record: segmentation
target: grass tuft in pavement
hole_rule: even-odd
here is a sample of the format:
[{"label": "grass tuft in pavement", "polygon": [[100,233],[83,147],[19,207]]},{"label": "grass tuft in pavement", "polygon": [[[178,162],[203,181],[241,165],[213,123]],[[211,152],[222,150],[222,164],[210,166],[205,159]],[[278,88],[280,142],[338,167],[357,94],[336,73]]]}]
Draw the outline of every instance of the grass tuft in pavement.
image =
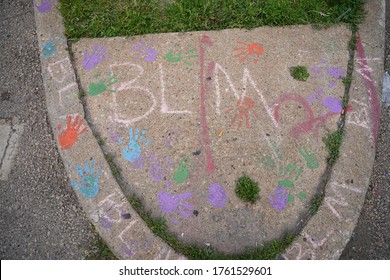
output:
[{"label": "grass tuft in pavement", "polygon": [[296,67],[291,67],[289,68],[291,76],[295,79],[301,81],[306,81],[308,78],[310,74],[309,73],[307,70],[307,67],[303,66],[294,66]]},{"label": "grass tuft in pavement", "polygon": [[253,203],[260,198],[259,196],[259,192],[260,190],[257,182],[253,181],[250,177],[246,176],[242,176],[238,180],[237,179],[235,192],[238,197],[245,202],[248,202]]},{"label": "grass tuft in pavement", "polygon": [[327,27],[335,24],[348,23],[355,30],[362,19],[364,14],[363,9],[364,0],[227,0],[195,0],[191,1],[185,0],[119,0],[115,1],[107,0],[60,0],[60,9],[64,19],[67,37],[73,41],[83,37],[104,37],[140,35],[154,33],[179,32],[217,30],[232,28],[241,28],[250,29],[262,26],[281,26],[301,24],[312,24],[316,27]]},{"label": "grass tuft in pavement", "polygon": [[328,156],[327,160],[331,167],[335,163],[339,156],[339,152],[342,141],[342,135],[343,137],[342,131],[338,130],[330,134],[326,137],[323,138],[323,142],[324,142],[326,147],[327,147],[328,152]]}]

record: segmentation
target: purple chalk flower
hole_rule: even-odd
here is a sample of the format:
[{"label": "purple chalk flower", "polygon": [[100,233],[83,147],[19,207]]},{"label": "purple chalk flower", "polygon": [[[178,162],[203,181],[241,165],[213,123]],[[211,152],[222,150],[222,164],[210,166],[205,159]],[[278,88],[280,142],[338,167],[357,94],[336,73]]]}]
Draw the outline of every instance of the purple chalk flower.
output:
[{"label": "purple chalk flower", "polygon": [[322,104],[327,107],[329,111],[336,114],[341,112],[342,110],[342,103],[339,99],[329,96],[323,100]]},{"label": "purple chalk flower", "polygon": [[287,204],[288,200],[288,193],[285,188],[285,187],[280,186],[276,186],[274,193],[274,195],[269,195],[270,204],[277,210],[279,211],[284,210]]},{"label": "purple chalk flower", "polygon": [[221,208],[225,207],[227,200],[227,195],[225,191],[219,184],[213,183],[214,184],[210,184],[209,191],[210,189],[210,194],[208,195],[208,199],[209,201],[214,207]]}]

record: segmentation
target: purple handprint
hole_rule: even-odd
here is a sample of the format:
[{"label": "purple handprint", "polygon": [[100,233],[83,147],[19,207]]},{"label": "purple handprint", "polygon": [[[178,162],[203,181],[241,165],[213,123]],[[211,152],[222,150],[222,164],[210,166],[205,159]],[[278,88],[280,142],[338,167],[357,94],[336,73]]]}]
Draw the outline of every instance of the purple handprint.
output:
[{"label": "purple handprint", "polygon": [[150,175],[153,181],[158,182],[162,181],[168,171],[172,170],[172,162],[169,157],[165,157],[165,159],[160,158],[160,156],[157,156],[153,154],[150,155],[150,160],[149,169]]},{"label": "purple handprint", "polygon": [[279,211],[284,210],[287,204],[288,200],[288,193],[285,188],[285,187],[280,186],[276,186],[275,190],[274,195],[269,195],[270,202],[273,207],[277,210]]},{"label": "purple handprint", "polygon": [[140,53],[143,59],[148,62],[152,62],[156,60],[157,56],[157,52],[155,48],[152,46],[154,46],[154,42],[152,41],[151,40],[149,44],[147,44],[142,41],[139,42],[134,44],[134,45],[135,46],[130,49],[136,51],[139,53]]},{"label": "purple handprint", "polygon": [[35,6],[40,13],[45,13],[50,12],[53,6],[53,3],[51,3],[55,0],[51,1],[53,0],[49,0],[47,1],[42,1],[40,6],[38,6],[35,2]]},{"label": "purple handprint", "polygon": [[[160,210],[165,214],[169,215],[175,213],[177,213],[184,217],[189,218],[191,215],[191,211],[195,208],[189,204],[185,204],[181,202],[181,201],[189,199],[192,195],[192,193],[184,193],[176,195],[174,195],[165,191],[160,191],[158,194],[157,198],[160,205]],[[173,220],[176,221],[175,217]]]},{"label": "purple handprint", "polygon": [[327,74],[335,79],[339,79],[344,77],[345,75],[345,73],[343,69],[341,68],[335,67],[331,67],[327,70]]},{"label": "purple handprint", "polygon": [[85,70],[90,70],[92,69],[98,64],[109,57],[108,55],[104,56],[103,56],[105,53],[107,49],[105,48],[103,44],[101,45],[95,45],[91,54],[89,55],[88,51],[86,49],[84,52],[84,57],[82,63],[83,66]]},{"label": "purple handprint", "polygon": [[225,191],[219,184],[213,183],[214,184],[210,184],[209,191],[210,189],[210,194],[208,195],[208,199],[211,204],[215,207],[219,208],[223,208],[225,205],[227,201],[227,195]]}]

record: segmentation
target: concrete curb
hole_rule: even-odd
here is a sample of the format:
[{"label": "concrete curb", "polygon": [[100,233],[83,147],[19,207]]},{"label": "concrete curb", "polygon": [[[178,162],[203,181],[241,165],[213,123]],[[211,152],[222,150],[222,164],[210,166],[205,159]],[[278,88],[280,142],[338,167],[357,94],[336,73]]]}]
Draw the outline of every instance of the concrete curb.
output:
[{"label": "concrete curb", "polygon": [[[115,255],[121,259],[186,259],[169,248],[159,237],[154,235],[145,223],[131,207],[112,174],[103,154],[90,128],[84,122],[84,110],[79,98],[79,87],[76,80],[75,71],[71,63],[64,34],[64,28],[61,15],[56,6],[42,12],[35,8],[35,15],[39,47],[42,51],[41,56],[42,77],[44,83],[48,112],[53,131],[58,131],[57,139],[60,154],[64,162],[65,168],[72,183],[77,188],[76,193],[84,210],[90,218],[100,236],[104,239]],[[148,248],[147,253],[143,254],[136,254],[131,247],[135,243]],[[94,193],[84,193],[82,187],[83,183],[93,185]],[[95,180],[88,180],[87,174],[94,175],[93,166],[96,162],[96,169],[100,166]],[[84,134],[79,139],[70,137],[72,133],[78,135]],[[81,165],[85,167],[85,175],[83,173]],[[79,184],[81,175],[83,182]]]},{"label": "concrete curb", "polygon": [[[81,204],[98,232],[119,259],[185,259],[185,257],[176,253],[159,238],[152,233],[145,223],[131,207],[111,172],[102,150],[88,125],[81,122],[84,118],[84,110],[79,98],[79,88],[76,77],[68,52],[61,15],[56,6],[44,11],[35,9],[35,15],[39,45],[41,51],[41,66],[49,116],[53,131],[57,131],[58,147],[67,172]],[[326,187],[324,202],[316,215],[311,218],[300,234],[281,256],[285,259],[338,259],[349,240],[355,227],[363,205],[374,161],[376,136],[380,115],[380,107],[377,94],[380,84],[375,85],[373,81],[378,81],[382,78],[383,62],[384,32],[384,18],[380,14],[385,0],[368,2],[365,10],[369,12],[366,21],[362,26],[355,58],[356,71],[354,71],[350,95],[350,104],[356,109],[346,117],[344,138],[340,153],[341,157],[333,167],[330,179]],[[79,181],[91,183],[96,193],[84,192]],[[87,174],[94,175],[93,164],[98,171],[94,181],[88,181]],[[143,247],[144,250],[133,250],[133,247]],[[69,133],[73,133],[74,137],[69,137]],[[362,151],[366,156],[361,156]]]}]

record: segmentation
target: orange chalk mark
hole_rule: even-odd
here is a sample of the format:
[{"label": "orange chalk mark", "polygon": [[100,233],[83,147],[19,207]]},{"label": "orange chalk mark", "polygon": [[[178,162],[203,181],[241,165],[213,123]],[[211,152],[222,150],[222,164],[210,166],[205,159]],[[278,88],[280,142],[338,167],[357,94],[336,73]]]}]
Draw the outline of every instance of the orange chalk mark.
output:
[{"label": "orange chalk mark", "polygon": [[[241,44],[245,46],[246,47],[241,47],[233,49],[236,51],[242,51],[234,55],[234,57],[241,57],[238,62],[242,62],[251,56],[259,56],[264,53],[264,48],[260,45],[255,43],[245,44],[244,42],[240,41],[238,41],[238,44]],[[256,58],[254,60],[255,64],[256,63],[260,60]]]},{"label": "orange chalk mark", "polygon": [[[87,127],[85,127],[80,130],[81,127],[83,123],[83,120],[79,120],[79,116],[77,115],[72,123],[70,114],[67,118],[67,126],[65,130],[58,135],[58,140],[60,145],[62,149],[69,149],[74,145],[77,140],[77,138],[87,130]],[[58,125],[58,130],[62,129],[61,125]]]}]

